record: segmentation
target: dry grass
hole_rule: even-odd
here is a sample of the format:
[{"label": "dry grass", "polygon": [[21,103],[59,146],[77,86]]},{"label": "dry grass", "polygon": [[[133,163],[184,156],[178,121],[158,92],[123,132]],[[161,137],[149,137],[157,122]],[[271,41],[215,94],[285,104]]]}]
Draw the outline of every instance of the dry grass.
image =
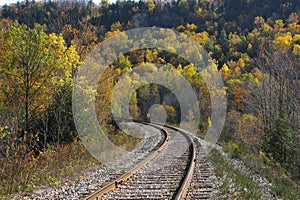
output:
[{"label": "dry grass", "polygon": [[50,146],[47,151],[41,152],[35,159],[33,155],[28,154],[23,157],[19,157],[1,158],[0,165],[1,170],[0,177],[0,199],[9,198],[11,194],[22,192],[31,192],[40,185],[45,184],[58,185],[62,178],[76,173],[82,171],[85,167],[99,164],[85,149],[82,144],[78,142],[75,142],[71,144]]},{"label": "dry grass", "polygon": [[[6,140],[7,142],[2,145],[1,151],[4,156],[0,157],[0,199],[5,199],[9,198],[16,193],[30,193],[35,189],[42,185],[51,185],[58,186],[63,178],[71,175],[75,180],[76,176],[73,174],[78,174],[88,166],[101,165],[98,161],[90,155],[81,142],[74,142],[70,144],[66,144],[48,145],[47,150],[39,152],[39,156],[34,156],[33,152],[27,153],[28,146],[21,142],[16,138],[13,137]],[[115,144],[125,150],[129,151],[134,149],[141,139],[129,135],[122,131],[116,129],[112,134],[108,134],[108,138]],[[139,128],[135,128],[131,130],[140,135],[143,134]],[[13,134],[6,134],[2,133],[4,140]]]}]

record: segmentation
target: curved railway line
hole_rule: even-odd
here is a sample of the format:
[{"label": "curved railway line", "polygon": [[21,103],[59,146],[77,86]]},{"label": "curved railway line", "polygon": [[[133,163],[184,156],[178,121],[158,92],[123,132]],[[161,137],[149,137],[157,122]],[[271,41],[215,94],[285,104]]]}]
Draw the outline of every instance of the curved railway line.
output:
[{"label": "curved railway line", "polygon": [[170,126],[163,126],[147,123],[143,123],[161,130],[165,137],[158,147],[142,161],[126,173],[107,184],[84,199],[89,200],[98,200],[102,199],[125,200],[166,199],[209,199],[212,191],[212,185],[209,179],[210,175],[210,166],[205,157],[205,154],[200,151],[201,145],[195,137],[186,132]]}]

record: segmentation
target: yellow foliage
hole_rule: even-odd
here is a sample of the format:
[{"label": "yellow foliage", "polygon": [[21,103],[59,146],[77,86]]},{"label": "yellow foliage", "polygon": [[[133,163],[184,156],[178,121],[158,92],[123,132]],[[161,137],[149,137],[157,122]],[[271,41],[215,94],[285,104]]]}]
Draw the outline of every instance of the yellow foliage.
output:
[{"label": "yellow foliage", "polygon": [[186,28],[189,30],[193,31],[197,29],[197,26],[193,23],[191,24],[187,23]]},{"label": "yellow foliage", "polygon": [[293,48],[293,52],[295,55],[299,55],[300,57],[300,45],[299,44],[295,44]]},{"label": "yellow foliage", "polygon": [[61,52],[58,53],[60,53],[65,51],[67,47],[65,46],[65,42],[62,36],[63,35],[58,35],[54,33],[50,33],[52,34],[49,34],[47,40],[48,38],[48,42],[50,46],[54,46],[51,48],[56,48],[56,49]]},{"label": "yellow foliage", "polygon": [[192,83],[193,74],[194,75],[195,75],[197,71],[194,65],[192,64],[188,64],[190,65],[185,66],[183,70],[182,71],[183,74],[187,80],[191,83]]},{"label": "yellow foliage", "polygon": [[147,0],[146,3],[149,10],[149,11],[153,11],[155,7],[155,4],[153,0]]},{"label": "yellow foliage", "polygon": [[115,22],[111,25],[111,29],[109,29],[113,32],[116,31],[120,31],[122,28],[122,24],[118,21],[116,22]]},{"label": "yellow foliage", "polygon": [[176,27],[176,30],[182,32],[186,30],[185,26],[181,25],[180,25]]},{"label": "yellow foliage", "polygon": [[8,131],[9,127],[7,126],[0,126],[0,139],[3,140],[4,139],[11,134],[9,130]]},{"label": "yellow foliage", "polygon": [[212,125],[211,124],[211,119],[212,118],[208,117],[208,126]]},{"label": "yellow foliage", "polygon": [[283,51],[286,52],[290,47],[293,40],[293,38],[290,32],[288,32],[283,35],[281,35],[277,36],[273,42],[275,44]]},{"label": "yellow foliage", "polygon": [[116,31],[108,31],[105,35],[104,39],[106,39],[114,35],[116,35],[120,33],[122,31],[118,30],[114,30]]},{"label": "yellow foliage", "polygon": [[225,63],[224,63],[220,71],[221,71],[222,77],[223,75],[223,80],[226,81],[230,78],[230,71],[228,65]]},{"label": "yellow foliage", "polygon": [[273,27],[283,28],[284,27],[284,23],[283,20],[279,19],[277,20],[275,20],[275,26]]},{"label": "yellow foliage", "polygon": [[230,71],[227,64],[225,63],[224,63],[221,70],[222,72],[226,73],[230,72]]},{"label": "yellow foliage", "polygon": [[61,86],[67,82],[70,83],[74,82],[73,81],[73,70],[74,70],[79,67],[80,63],[80,58],[74,45],[72,45],[68,48],[67,46],[66,48],[65,42],[62,35],[58,35],[54,33],[50,33],[52,34],[49,34],[47,39],[49,44],[49,49],[54,59],[53,58],[53,63],[51,67],[53,70],[53,75],[52,79],[53,83]]},{"label": "yellow foliage", "polygon": [[197,41],[200,45],[205,45],[209,39],[209,33],[205,31],[198,33],[196,33],[192,38]]},{"label": "yellow foliage", "polygon": [[176,111],[174,107],[169,105],[164,105],[164,107],[166,110],[167,114],[171,116],[175,116],[176,115]]},{"label": "yellow foliage", "polygon": [[117,75],[121,75],[122,71],[120,68],[116,68],[115,71]]},{"label": "yellow foliage", "polygon": [[[7,74],[10,74],[14,77],[20,77],[19,81],[12,81],[9,76],[0,80],[5,82],[6,86],[3,91],[12,95],[4,98],[0,97],[6,102],[15,101],[20,105],[17,107],[10,105],[3,105],[11,109],[21,110],[27,100],[29,100],[29,108],[25,111],[31,114],[44,111],[53,99],[52,96],[56,90],[57,86],[61,85],[67,82],[72,84],[73,80],[72,70],[77,68],[79,64],[79,57],[74,46],[67,47],[62,35],[53,33],[49,34],[45,33],[41,25],[35,24],[34,28],[27,28],[26,25],[21,25],[16,22],[9,30],[1,31],[1,39],[6,41],[1,45],[2,49],[11,53],[1,56],[1,66]],[[15,99],[14,94],[21,94],[19,99]],[[23,95],[28,88],[28,95]],[[29,79],[28,84],[24,79]],[[25,66],[31,66],[28,68]]]},{"label": "yellow foliage", "polygon": [[200,6],[197,10],[197,14],[201,14],[202,12],[202,8]]},{"label": "yellow foliage", "polygon": [[263,31],[266,32],[271,32],[273,30],[271,26],[265,23],[263,25]]},{"label": "yellow foliage", "polygon": [[239,57],[238,64],[239,66],[243,68],[245,67],[245,63],[244,59],[240,58]]},{"label": "yellow foliage", "polygon": [[300,25],[295,22],[288,24],[288,30],[293,33],[299,33],[300,31]]},{"label": "yellow foliage", "polygon": [[132,68],[130,67],[125,67],[123,70],[124,73],[132,71]]},{"label": "yellow foliage", "polygon": [[247,47],[247,50],[251,50],[252,48],[252,44],[250,42]]},{"label": "yellow foliage", "polygon": [[293,42],[299,42],[300,40],[300,34],[295,34],[293,37]]}]

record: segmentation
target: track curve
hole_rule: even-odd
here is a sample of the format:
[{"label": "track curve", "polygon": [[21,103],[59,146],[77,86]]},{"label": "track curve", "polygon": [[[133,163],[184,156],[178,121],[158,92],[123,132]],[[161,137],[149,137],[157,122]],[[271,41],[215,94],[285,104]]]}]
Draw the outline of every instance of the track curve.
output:
[{"label": "track curve", "polygon": [[[112,199],[127,200],[164,199],[195,199],[193,197],[201,197],[201,195],[193,195],[195,190],[191,189],[197,179],[194,172],[200,167],[197,160],[200,153],[196,153],[199,149],[199,143],[195,137],[182,130],[169,126],[164,126],[156,124],[143,123],[161,130],[165,135],[165,139],[161,146],[154,151],[145,159],[128,172],[92,194],[85,199],[87,200]],[[208,197],[210,193],[205,193],[204,197]]]}]

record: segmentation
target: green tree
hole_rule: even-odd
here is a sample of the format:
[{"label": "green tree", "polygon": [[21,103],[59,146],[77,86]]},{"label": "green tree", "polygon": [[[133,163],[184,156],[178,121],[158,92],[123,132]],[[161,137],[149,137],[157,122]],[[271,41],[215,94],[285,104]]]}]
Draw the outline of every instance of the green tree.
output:
[{"label": "green tree", "polygon": [[296,163],[295,164],[297,154],[296,151],[296,146],[298,143],[296,137],[293,136],[291,127],[286,118],[286,113],[282,110],[280,110],[278,118],[275,121],[273,125],[269,130],[266,137],[265,144],[265,149],[274,159],[280,163],[285,167],[290,169],[294,167],[295,167]]},{"label": "green tree", "polygon": [[33,29],[28,29],[26,25],[21,25],[15,22],[10,26],[8,30],[0,29],[0,37],[2,41],[6,41],[1,45],[1,52],[8,52],[0,57],[2,77],[7,84],[2,86],[2,92],[6,95],[4,100],[6,108],[10,108],[16,112],[16,116],[21,124],[21,130],[23,130],[25,134],[29,132],[31,116],[37,112],[44,109],[43,101],[48,90],[47,79],[51,74],[53,69],[47,67],[52,60],[52,56],[47,48],[47,35],[43,30],[43,26],[36,24]]},{"label": "green tree", "polygon": [[125,69],[126,67],[130,69],[132,66],[132,65],[128,57],[129,56],[124,56],[122,53],[117,59],[114,64],[115,68]]},{"label": "green tree", "polygon": [[[52,133],[60,135],[69,131],[62,131],[61,127],[69,126],[62,120],[63,116],[72,116],[62,112],[63,109],[71,111],[71,96],[74,72],[80,63],[78,54],[74,46],[67,47],[62,36],[54,33],[47,35],[41,25],[35,24],[34,28],[29,28],[25,25],[21,25],[14,21],[8,29],[0,29],[0,35],[1,41],[6,41],[2,43],[0,51],[8,53],[0,55],[1,71],[1,82],[3,83],[0,91],[4,104],[2,107],[12,114],[10,119],[15,119],[18,123],[16,132],[22,131],[27,139],[33,134],[44,133],[44,139],[52,127]],[[50,108],[55,108],[56,106],[60,107],[56,110],[52,110],[50,117],[47,113]],[[51,116],[57,118],[51,121]],[[69,121],[73,120],[69,117]]]}]

